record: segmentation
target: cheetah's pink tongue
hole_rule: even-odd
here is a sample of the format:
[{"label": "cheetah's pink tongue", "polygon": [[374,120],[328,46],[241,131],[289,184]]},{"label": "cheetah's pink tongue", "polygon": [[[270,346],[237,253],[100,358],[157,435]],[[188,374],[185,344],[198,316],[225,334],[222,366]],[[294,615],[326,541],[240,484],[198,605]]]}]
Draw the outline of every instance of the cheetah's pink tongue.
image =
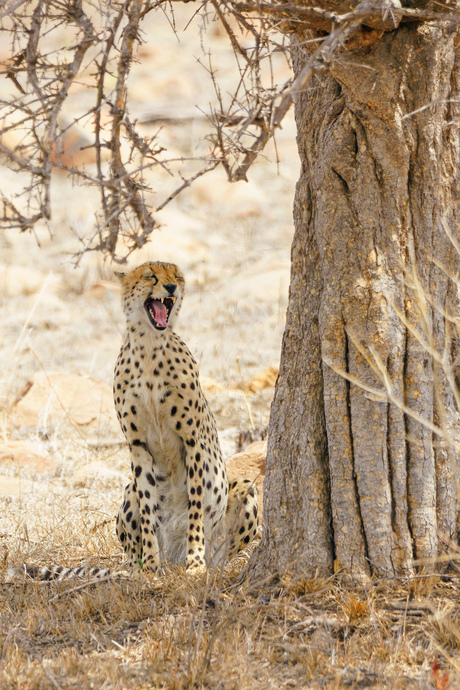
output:
[{"label": "cheetah's pink tongue", "polygon": [[158,325],[162,327],[166,328],[168,324],[167,319],[167,310],[165,305],[158,300],[153,301],[153,306],[155,314],[155,319]]}]

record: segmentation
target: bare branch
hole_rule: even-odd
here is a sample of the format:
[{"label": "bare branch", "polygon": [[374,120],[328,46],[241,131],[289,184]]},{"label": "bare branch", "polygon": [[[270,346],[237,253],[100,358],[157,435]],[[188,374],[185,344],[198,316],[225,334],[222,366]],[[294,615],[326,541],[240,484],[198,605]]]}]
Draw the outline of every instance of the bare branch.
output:
[{"label": "bare branch", "polygon": [[[271,131],[263,130],[246,154],[244,160],[232,174],[232,180],[246,180],[248,170],[274,132],[280,125],[296,97],[307,85],[315,73],[319,72],[327,68],[333,55],[339,51],[344,45],[345,41],[353,35],[361,25],[360,19],[354,18],[354,13],[350,13],[352,19],[333,31],[313,54],[288,91],[283,95],[279,104],[274,111]],[[360,5],[366,6],[370,0],[365,0]]]},{"label": "bare branch", "polygon": [[[323,22],[330,22],[334,24],[340,24],[358,18],[362,20],[377,19],[382,18],[382,8],[375,3],[373,7],[363,8],[358,8],[343,14],[339,14],[316,7],[308,7],[287,3],[256,3],[238,2],[233,5],[238,12],[288,16],[293,15]],[[444,12],[437,12],[400,7],[395,4],[391,9],[392,14],[396,17],[409,19],[413,21],[448,21],[456,23],[460,23],[460,14],[448,10]]]},{"label": "bare branch", "polygon": [[[11,199],[0,193],[3,203],[2,224],[24,230],[51,218],[51,181],[53,168],[67,172],[76,182],[97,186],[100,192],[102,212],[83,243],[85,251],[100,251],[123,263],[131,251],[148,241],[157,224],[146,200],[146,193],[151,193],[146,171],[158,166],[180,179],[175,189],[155,203],[156,211],[161,210],[200,177],[221,164],[230,181],[246,180],[251,166],[281,125],[292,104],[316,74],[327,70],[340,52],[360,45],[361,38],[371,33],[377,41],[383,31],[394,29],[400,21],[460,21],[460,13],[440,4],[435,11],[401,8],[399,0],[363,0],[354,9],[341,13],[292,2],[234,2],[230,0],[214,0],[196,5],[206,21],[209,14],[219,20],[234,50],[236,75],[240,75],[234,93],[222,96],[210,60],[208,72],[215,88],[216,102],[210,105],[211,152],[187,173],[177,169],[183,160],[169,159],[157,136],[145,137],[139,131],[137,122],[130,116],[127,83],[145,16],[153,10],[166,12],[166,0],[113,0],[109,3],[91,4],[91,14],[81,0],[37,0],[27,3],[22,0],[9,0],[2,5],[0,32],[12,42],[11,56],[5,63],[3,73],[14,87],[13,94],[1,100],[2,118],[0,125],[0,153],[12,169],[19,172],[23,189]],[[300,75],[281,84],[275,84],[271,65],[274,52],[281,52],[290,61],[289,32],[321,27],[318,47],[301,36],[311,55]],[[95,126],[90,140],[82,149],[94,149],[95,171],[87,170],[65,156],[65,136],[81,119],[90,119]],[[95,106],[65,121],[62,115],[64,107],[74,93],[78,82],[84,83],[95,92]],[[71,33],[71,46],[60,38],[63,25]],[[245,38],[241,41],[234,21]],[[88,69],[89,65],[97,65],[92,74]],[[61,40],[61,47],[48,48]],[[371,32],[362,25],[378,28]],[[24,184],[24,173],[30,176]]]}]

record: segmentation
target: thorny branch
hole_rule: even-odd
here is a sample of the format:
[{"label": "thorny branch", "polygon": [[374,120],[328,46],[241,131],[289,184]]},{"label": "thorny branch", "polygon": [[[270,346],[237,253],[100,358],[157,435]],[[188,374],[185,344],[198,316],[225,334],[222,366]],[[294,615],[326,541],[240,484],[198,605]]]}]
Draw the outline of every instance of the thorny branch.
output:
[{"label": "thorny branch", "polygon": [[[212,108],[211,150],[199,170],[186,178],[179,172],[181,183],[151,210],[145,196],[152,193],[145,173],[158,165],[170,172],[171,159],[156,137],[142,136],[135,121],[129,116],[128,78],[141,36],[142,21],[150,11],[173,11],[168,0],[114,0],[110,3],[85,3],[81,0],[5,0],[0,11],[0,35],[9,39],[12,51],[1,72],[11,85],[11,95],[0,100],[2,110],[0,124],[0,155],[25,183],[22,193],[12,198],[3,197],[2,225],[26,231],[51,217],[50,189],[53,169],[66,172],[79,182],[100,188],[101,213],[92,232],[82,240],[84,251],[99,251],[119,262],[125,262],[130,253],[147,242],[157,225],[154,215],[203,174],[222,164],[230,181],[245,180],[252,164],[279,128],[292,103],[316,73],[327,70],[340,52],[361,46],[361,41],[377,41],[384,31],[395,30],[403,21],[441,21],[460,22],[460,13],[440,3],[435,10],[406,8],[400,0],[356,0],[346,12],[331,11],[337,6],[327,0],[317,0],[314,5],[285,2],[233,2],[229,0],[195,1],[204,23],[217,17],[233,48],[239,79],[235,93],[223,99],[210,60],[208,70],[215,87],[217,104]],[[84,118],[93,120],[93,140],[85,148],[94,149],[94,168],[87,169],[63,155],[63,137]],[[270,65],[274,52],[281,52],[289,59],[291,33],[306,49],[305,65],[295,79],[282,84],[275,83]],[[62,110],[81,82],[94,91],[94,106],[68,123]],[[53,38],[64,28],[69,46]]]},{"label": "thorny branch", "polygon": [[[80,182],[98,186],[101,194],[102,215],[92,236],[84,242],[84,251],[98,250],[118,261],[124,262],[129,253],[146,242],[156,225],[145,201],[145,170],[156,165],[165,165],[165,160],[159,158],[162,149],[140,135],[128,114],[127,81],[139,34],[140,21],[154,6],[141,0],[128,0],[99,5],[99,14],[89,7],[90,15],[84,12],[82,0],[38,0],[32,3],[11,3],[0,26],[1,33],[10,37],[12,48],[4,73],[16,89],[9,99],[2,99],[2,125],[0,129],[0,152],[13,169],[29,175],[29,182],[23,190],[24,203],[3,196],[3,225],[26,231],[51,216],[50,190],[52,170],[66,171]],[[69,129],[85,117],[94,119],[94,143],[85,148],[94,148],[96,173],[91,175],[81,166],[63,156],[63,139]],[[95,91],[96,105],[69,125],[61,110],[78,79],[83,79]],[[53,45],[54,37],[63,24],[69,29],[67,35],[74,45],[70,48]],[[107,83],[115,72],[115,87],[112,94],[107,91]],[[124,247],[117,246],[122,232],[128,238]],[[107,141],[104,133],[110,119],[110,136]],[[131,149],[127,161],[124,149],[127,143]],[[10,135],[15,132],[21,136],[20,142]],[[91,74],[94,64],[97,72]]]}]

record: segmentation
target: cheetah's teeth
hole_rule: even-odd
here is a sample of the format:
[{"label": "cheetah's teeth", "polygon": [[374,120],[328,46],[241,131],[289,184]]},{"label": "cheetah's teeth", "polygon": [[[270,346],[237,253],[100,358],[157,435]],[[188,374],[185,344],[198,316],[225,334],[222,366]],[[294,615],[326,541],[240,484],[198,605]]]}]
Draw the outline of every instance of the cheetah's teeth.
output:
[{"label": "cheetah's teeth", "polygon": [[145,301],[145,307],[153,326],[157,329],[164,330],[168,325],[170,315],[177,298],[174,296],[165,296],[167,297],[149,298]]}]

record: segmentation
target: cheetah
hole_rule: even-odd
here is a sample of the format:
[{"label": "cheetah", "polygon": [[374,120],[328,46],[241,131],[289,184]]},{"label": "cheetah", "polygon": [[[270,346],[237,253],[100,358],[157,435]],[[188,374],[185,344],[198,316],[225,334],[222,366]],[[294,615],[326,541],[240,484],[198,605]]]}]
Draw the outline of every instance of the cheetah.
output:
[{"label": "cheetah", "polygon": [[[160,262],[147,262],[127,273],[116,273],[122,287],[122,304],[126,319],[126,335],[116,363],[114,375],[114,401],[119,423],[130,448],[132,477],[125,489],[122,504],[116,519],[116,532],[130,567],[156,572],[165,564],[185,564],[187,571],[200,571],[224,557],[232,557],[252,541],[258,530],[257,487],[248,479],[239,479],[229,482],[218,438],[215,420],[200,385],[197,364],[187,346],[172,329],[183,301],[185,280],[177,265]],[[100,578],[110,574],[108,570],[77,568],[24,566],[20,571],[38,579],[64,579],[76,575]]]},{"label": "cheetah", "polygon": [[114,381],[114,398],[117,415],[131,452],[132,478],[125,491],[122,505],[117,517],[117,534],[130,564],[141,563],[144,569],[157,571],[162,563],[185,563],[187,570],[199,569],[214,562],[226,539],[230,539],[229,554],[230,558],[251,542],[257,532],[258,516],[256,488],[250,480],[244,479],[229,482],[218,438],[215,420],[200,385],[197,364],[187,346],[172,329],[183,301],[185,280],[177,265],[159,262],[148,262],[125,274],[117,273],[122,286],[122,302],[127,324],[126,336],[116,363]]}]

